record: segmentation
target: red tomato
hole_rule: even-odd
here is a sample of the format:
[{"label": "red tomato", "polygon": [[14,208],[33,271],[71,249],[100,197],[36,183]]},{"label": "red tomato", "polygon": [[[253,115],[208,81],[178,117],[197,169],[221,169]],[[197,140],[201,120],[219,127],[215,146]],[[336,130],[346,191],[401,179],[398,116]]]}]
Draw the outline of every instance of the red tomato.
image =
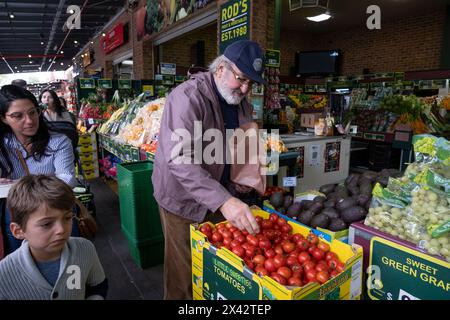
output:
[{"label": "red tomato", "polygon": [[269,220],[274,223],[276,223],[279,217],[276,213],[271,213],[269,216]]},{"label": "red tomato", "polygon": [[330,278],[332,278],[338,275],[340,273],[336,270],[332,270],[330,273]]},{"label": "red tomato", "polygon": [[325,255],[325,252],[318,248],[315,248],[312,253],[313,257],[317,260],[319,261],[324,259]]},{"label": "red tomato", "polygon": [[274,251],[277,253],[275,254],[282,254],[284,253],[283,249],[281,245],[277,245],[274,247]]},{"label": "red tomato", "polygon": [[264,261],[264,268],[270,273],[275,272],[277,269],[277,267],[275,266],[273,258],[269,258]]},{"label": "red tomato", "polygon": [[298,273],[302,274],[304,270],[302,266],[298,263],[296,263],[291,266],[291,271],[292,269],[293,273]]},{"label": "red tomato", "polygon": [[316,280],[321,284],[323,284],[329,280],[329,275],[327,271],[321,271],[316,274]]},{"label": "red tomato", "polygon": [[293,277],[292,275],[292,277],[288,279],[287,284],[290,286],[296,286],[301,287],[303,284],[300,278],[298,277]]},{"label": "red tomato", "polygon": [[306,252],[301,252],[298,256],[298,260],[300,264],[304,264],[306,261],[311,260],[311,259],[310,255]]},{"label": "red tomato", "polygon": [[253,246],[250,247],[246,249],[245,250],[245,255],[250,258],[253,258],[255,255],[255,247],[251,247]]},{"label": "red tomato", "polygon": [[221,242],[213,242],[213,245],[218,248],[219,248],[223,247],[223,243]]},{"label": "red tomato", "polygon": [[229,230],[228,228],[226,231],[225,229],[222,233],[223,238],[228,238],[232,239],[232,234]]},{"label": "red tomato", "polygon": [[245,230],[242,230],[242,234],[246,237],[248,234],[249,236],[249,232]]},{"label": "red tomato", "polygon": [[298,233],[295,234],[293,234],[292,237],[292,241],[296,243],[301,239],[306,239],[303,237],[304,236]]},{"label": "red tomato", "polygon": [[310,261],[306,261],[303,265],[303,269],[306,273],[311,270],[315,270],[316,264],[314,262]]},{"label": "red tomato", "polygon": [[280,230],[280,226],[278,224],[274,224],[273,227],[274,230]]},{"label": "red tomato", "polygon": [[291,235],[287,233],[282,233],[281,235],[281,239],[284,240],[290,241],[291,237]]},{"label": "red tomato", "polygon": [[332,252],[327,252],[325,258],[326,261],[328,261],[333,258],[336,260],[340,260],[339,259],[336,253]]},{"label": "red tomato", "polygon": [[320,262],[323,262],[323,260],[321,261],[316,265],[315,269],[317,272],[324,271],[328,271],[329,268],[328,267],[326,264]]},{"label": "red tomato", "polygon": [[281,243],[283,239],[282,238],[278,236],[279,237],[275,237],[273,240],[274,243],[277,244],[281,244]]},{"label": "red tomato", "polygon": [[241,247],[243,246],[238,245],[232,248],[232,252],[239,256],[241,258],[243,258],[245,255],[245,250]]},{"label": "red tomato", "polygon": [[274,258],[276,256],[276,252],[272,249],[268,249],[264,251],[264,256],[267,258]]},{"label": "red tomato", "polygon": [[338,264],[342,263],[340,261],[333,258],[332,258],[328,260],[327,265],[328,265],[330,269],[336,269],[338,265]]},{"label": "red tomato", "polygon": [[269,240],[267,239],[261,239],[259,242],[259,247],[262,249],[269,249],[271,248],[271,244]]},{"label": "red tomato", "polygon": [[338,262],[337,266],[336,267],[336,271],[338,271],[340,273],[344,271],[345,270],[345,266],[342,262]]},{"label": "red tomato", "polygon": [[212,234],[212,238],[213,242],[219,242],[223,241],[223,237],[219,232],[215,232]]},{"label": "red tomato", "polygon": [[250,259],[246,258],[244,258],[244,261],[247,266],[252,270],[254,270],[254,264]]},{"label": "red tomato", "polygon": [[285,279],[282,275],[281,275],[277,273],[271,273],[271,278],[273,279],[282,285],[286,285],[287,283],[286,277]]},{"label": "red tomato", "polygon": [[306,272],[305,271],[306,279],[311,282],[315,282],[317,280],[316,277],[317,274],[315,270],[310,270]]},{"label": "red tomato", "polygon": [[305,239],[301,239],[296,242],[297,248],[299,248],[300,251],[307,251],[309,247],[309,244],[307,240]]},{"label": "red tomato", "polygon": [[303,273],[304,272],[299,270],[297,271],[293,271],[292,276],[293,277],[299,278],[302,279]]},{"label": "red tomato", "polygon": [[240,230],[237,230],[233,232],[233,238],[235,239],[243,234],[242,233]]},{"label": "red tomato", "polygon": [[282,247],[284,251],[284,252],[289,253],[293,252],[295,249],[295,244],[291,242],[285,242]]},{"label": "red tomato", "polygon": [[231,244],[232,240],[231,238],[224,238],[223,241],[223,245],[228,248],[231,248]]},{"label": "red tomato", "polygon": [[285,266],[278,268],[277,273],[284,277],[285,279],[289,279],[292,275],[292,272],[290,268]]},{"label": "red tomato", "polygon": [[226,228],[225,225],[226,224],[220,223],[222,224],[219,224],[215,227],[219,230]]},{"label": "red tomato", "polygon": [[236,239],[240,244],[241,242],[241,244],[246,242],[246,237],[242,234],[238,235],[240,236],[235,237],[235,241]]},{"label": "red tomato", "polygon": [[299,252],[298,248],[294,249],[290,254],[289,252],[289,256],[293,256],[293,257],[297,258],[299,254]]},{"label": "red tomato", "polygon": [[235,239],[231,241],[230,245],[232,249],[238,246],[241,247],[240,243]]},{"label": "red tomato", "polygon": [[246,239],[248,243],[256,247],[257,246],[259,245],[259,240],[254,236],[249,234],[249,235],[246,236]]},{"label": "red tomato", "polygon": [[269,229],[273,228],[273,222],[267,219],[265,219],[263,220],[261,225],[263,229]]},{"label": "red tomato", "polygon": [[319,249],[325,252],[328,252],[330,250],[330,246],[327,243],[320,241],[317,246]]},{"label": "red tomato", "polygon": [[284,224],[286,225],[281,226],[281,230],[284,234],[285,233],[289,234],[292,230],[292,226],[288,224]]},{"label": "red tomato", "polygon": [[319,240],[319,239],[315,234],[311,233],[310,233],[307,238],[307,239],[311,244],[316,245],[318,244]]},{"label": "red tomato", "polygon": [[316,246],[312,245],[308,248],[308,253],[312,255],[313,252],[316,248]]},{"label": "red tomato", "polygon": [[267,270],[262,266],[256,266],[255,269],[256,274],[261,277],[266,276],[269,274]]},{"label": "red tomato", "polygon": [[256,216],[255,219],[258,224],[262,224],[261,223],[263,219],[261,216]]},{"label": "red tomato", "polygon": [[252,260],[256,265],[260,265],[264,264],[265,258],[264,256],[259,254],[260,255],[255,255]]},{"label": "red tomato", "polygon": [[229,230],[233,235],[234,233],[234,232],[238,230],[236,227],[232,226],[229,228]]},{"label": "red tomato", "polygon": [[288,256],[287,260],[286,261],[287,266],[291,266],[290,267],[293,265],[298,263],[297,257],[293,256]]},{"label": "red tomato", "polygon": [[200,231],[203,233],[207,232],[211,232],[212,234],[212,228],[210,224],[206,223],[204,224],[200,227]]},{"label": "red tomato", "polygon": [[287,224],[287,222],[284,218],[280,217],[279,217],[276,223],[277,223],[277,225],[281,227]]},{"label": "red tomato", "polygon": [[286,265],[286,260],[287,260],[283,255],[277,254],[273,259],[275,267],[278,269],[279,268]]}]

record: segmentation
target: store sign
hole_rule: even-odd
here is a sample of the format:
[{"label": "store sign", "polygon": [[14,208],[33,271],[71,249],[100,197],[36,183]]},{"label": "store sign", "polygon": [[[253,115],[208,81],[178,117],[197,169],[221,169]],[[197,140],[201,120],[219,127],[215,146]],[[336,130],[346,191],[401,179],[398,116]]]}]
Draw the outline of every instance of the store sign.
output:
[{"label": "store sign", "polygon": [[176,75],[175,78],[175,82],[177,83],[181,83],[187,80],[187,77],[185,76],[180,75]]},{"label": "store sign", "polygon": [[317,85],[316,87],[316,91],[320,93],[326,93],[327,91],[327,86],[325,85]]},{"label": "store sign", "polygon": [[215,255],[205,248],[203,248],[203,297],[207,300],[228,300],[232,299],[259,300],[259,287],[257,283],[251,279],[251,273],[246,277],[243,272],[239,270],[224,260]]},{"label": "store sign", "polygon": [[232,43],[239,40],[248,40],[250,37],[250,1],[246,0],[232,0],[221,5],[220,10],[219,42],[220,53],[223,53],[226,47]]},{"label": "store sign", "polygon": [[280,50],[268,49],[266,51],[266,67],[272,67],[279,68],[280,66],[281,57],[280,56]]},{"label": "store sign", "polygon": [[334,142],[330,143],[326,143],[325,152],[325,166],[324,173],[339,171],[340,165],[340,164],[341,142]]},{"label": "store sign", "polygon": [[142,87],[142,91],[146,93],[149,96],[154,96],[154,86],[152,85],[143,85]]},{"label": "store sign", "polygon": [[88,51],[84,53],[82,57],[82,63],[84,67],[85,67],[91,64],[92,63],[91,59],[91,55],[90,51]]},{"label": "store sign", "polygon": [[314,85],[305,85],[305,92],[308,93],[314,93],[316,90],[316,86]]},{"label": "store sign", "polygon": [[376,237],[371,239],[370,264],[373,273],[368,276],[368,295],[375,300],[450,300],[450,264],[446,262],[382,238]]},{"label": "store sign", "polygon": [[123,24],[120,23],[112,30],[106,34],[106,36],[101,39],[101,47],[102,49],[105,53],[106,54],[110,52],[124,43],[124,29]]},{"label": "store sign", "polygon": [[169,86],[174,84],[174,76],[170,75],[162,75],[162,85],[167,85]]},{"label": "store sign", "polygon": [[283,177],[283,187],[296,187],[297,185],[297,178],[295,177]]},{"label": "store sign", "polygon": [[80,78],[79,80],[80,84],[80,88],[83,89],[92,89],[96,88],[95,81],[95,79],[85,78]]},{"label": "store sign", "polygon": [[132,87],[132,85],[131,80],[123,79],[119,79],[118,82],[118,88],[121,89],[131,89]]},{"label": "store sign", "polygon": [[295,170],[297,178],[303,178],[304,176],[304,153],[305,147],[303,146],[297,148],[298,155],[296,161]]},{"label": "store sign", "polygon": [[110,79],[100,79],[96,80],[98,81],[98,87],[102,89],[111,89],[112,87],[112,80]]},{"label": "store sign", "polygon": [[161,71],[160,73],[164,75],[171,75],[175,76],[176,74],[176,64],[170,63],[161,63],[160,66]]},{"label": "store sign", "polygon": [[445,79],[441,80],[443,79],[439,80],[432,80],[432,88],[435,89],[441,89],[446,87],[446,81]]}]

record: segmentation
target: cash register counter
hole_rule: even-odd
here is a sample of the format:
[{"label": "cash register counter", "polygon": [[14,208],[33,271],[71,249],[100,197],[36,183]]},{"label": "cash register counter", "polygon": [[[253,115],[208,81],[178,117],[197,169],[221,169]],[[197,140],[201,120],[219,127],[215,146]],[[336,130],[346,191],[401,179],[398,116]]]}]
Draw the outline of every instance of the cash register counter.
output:
[{"label": "cash register counter", "polygon": [[324,184],[337,183],[343,182],[347,177],[349,173],[351,137],[337,136],[307,136],[293,134],[289,135],[279,135],[281,139],[290,152],[280,154],[279,160],[280,168],[278,174],[273,177],[275,181],[268,178],[268,184],[283,186],[283,177],[296,177],[296,179],[290,179],[291,183],[296,180],[296,185],[292,190],[297,193],[312,189],[317,189]]}]

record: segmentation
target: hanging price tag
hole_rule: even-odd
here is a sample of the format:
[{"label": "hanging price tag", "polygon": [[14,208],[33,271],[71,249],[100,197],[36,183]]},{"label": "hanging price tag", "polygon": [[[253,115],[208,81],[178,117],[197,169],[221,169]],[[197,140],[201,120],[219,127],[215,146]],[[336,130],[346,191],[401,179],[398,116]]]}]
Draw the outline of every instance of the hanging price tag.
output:
[{"label": "hanging price tag", "polygon": [[295,177],[283,177],[283,187],[296,187],[297,185],[297,178]]}]

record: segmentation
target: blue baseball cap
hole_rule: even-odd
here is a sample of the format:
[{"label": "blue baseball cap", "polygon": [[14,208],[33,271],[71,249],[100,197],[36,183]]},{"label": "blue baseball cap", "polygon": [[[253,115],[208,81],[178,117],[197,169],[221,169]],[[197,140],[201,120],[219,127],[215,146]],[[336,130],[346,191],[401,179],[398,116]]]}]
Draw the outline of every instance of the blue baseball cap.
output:
[{"label": "blue baseball cap", "polygon": [[263,79],[262,75],[264,71],[264,64],[265,62],[263,50],[261,48],[258,43],[248,40],[239,40],[229,45],[222,54],[235,64],[238,69],[251,80],[258,83],[267,84],[267,82]]}]

